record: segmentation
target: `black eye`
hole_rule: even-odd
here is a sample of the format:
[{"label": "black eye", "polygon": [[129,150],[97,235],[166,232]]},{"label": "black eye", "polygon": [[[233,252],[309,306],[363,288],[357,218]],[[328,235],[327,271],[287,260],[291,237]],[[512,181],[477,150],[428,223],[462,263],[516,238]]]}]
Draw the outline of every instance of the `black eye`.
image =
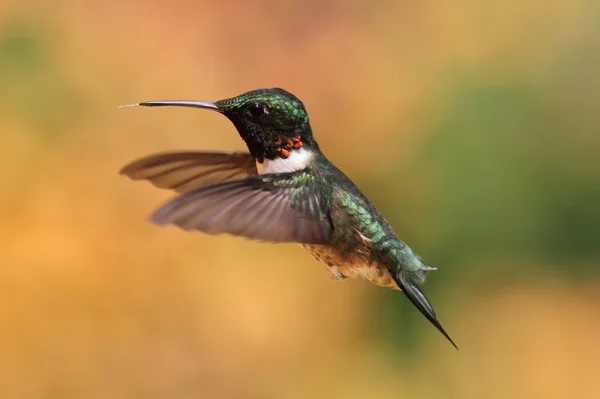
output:
[{"label": "black eye", "polygon": [[251,104],[248,109],[248,110],[250,114],[253,118],[260,118],[264,117],[267,113],[266,112],[266,107],[262,104],[260,102],[256,102],[256,103]]}]

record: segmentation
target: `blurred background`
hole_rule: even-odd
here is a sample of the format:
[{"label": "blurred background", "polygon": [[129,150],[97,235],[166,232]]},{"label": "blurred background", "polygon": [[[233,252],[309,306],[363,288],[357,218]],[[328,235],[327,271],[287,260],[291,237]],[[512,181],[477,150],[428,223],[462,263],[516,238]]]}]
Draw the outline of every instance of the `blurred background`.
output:
[{"label": "blurred background", "polygon": [[[294,398],[600,398],[600,78],[600,2],[590,0],[496,2],[433,0],[417,1],[217,1],[45,2],[4,0],[0,8],[0,398]],[[152,152],[182,149],[241,150],[245,148],[230,122],[216,114],[187,109],[117,109],[118,105],[154,99],[216,100],[270,85],[282,87],[297,95],[306,105],[316,137],[325,153],[357,183],[391,222],[401,238],[436,270],[423,287],[443,324],[462,350],[457,352],[399,293],[359,280],[333,281],[324,267],[295,245],[267,245],[227,236],[213,237],[149,225],[146,215],[173,194],[118,176],[121,165]]]}]

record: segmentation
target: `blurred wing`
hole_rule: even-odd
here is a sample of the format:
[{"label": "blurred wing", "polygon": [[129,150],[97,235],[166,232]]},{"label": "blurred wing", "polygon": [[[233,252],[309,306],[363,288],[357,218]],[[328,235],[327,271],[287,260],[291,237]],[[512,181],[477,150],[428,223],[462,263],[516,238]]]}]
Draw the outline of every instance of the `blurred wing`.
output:
[{"label": "blurred wing", "polygon": [[309,172],[300,171],[291,173],[262,175],[240,180],[230,181],[199,188],[179,195],[162,206],[151,217],[153,222],[160,225],[172,224],[186,230],[194,230],[213,235],[222,234],[230,234],[257,240],[273,242],[292,242],[316,244],[327,244],[331,238],[332,228],[329,218],[329,204],[318,196],[315,189],[314,178]]},{"label": "blurred wing", "polygon": [[206,185],[242,177],[257,175],[256,163],[251,154],[241,152],[229,153],[207,152],[165,152],[151,155],[137,160],[123,167],[120,172],[133,180],[148,180],[158,188],[171,189],[180,192],[186,191]]}]

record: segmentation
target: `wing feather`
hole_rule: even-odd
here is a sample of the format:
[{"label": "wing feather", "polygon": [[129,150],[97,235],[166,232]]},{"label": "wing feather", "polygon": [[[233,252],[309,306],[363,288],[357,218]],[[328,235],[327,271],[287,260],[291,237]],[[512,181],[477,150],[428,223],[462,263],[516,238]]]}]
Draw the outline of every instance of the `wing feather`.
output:
[{"label": "wing feather", "polygon": [[325,244],[331,240],[332,228],[328,215],[329,211],[319,201],[312,176],[304,176],[307,172],[300,171],[275,175],[267,175],[255,176],[244,179],[228,181],[198,188],[181,194],[166,203],[154,212],[150,219],[155,223],[161,225],[175,225],[183,229],[200,231],[211,235],[230,234],[263,241],[278,242],[295,242],[317,244]]},{"label": "wing feather", "polygon": [[171,152],[159,153],[147,156],[132,162],[123,167],[120,172],[133,180],[147,180],[157,187],[165,189],[172,189],[178,192],[185,192],[202,186],[230,180],[258,175],[255,161],[250,153],[242,152],[226,153],[193,151],[191,152]]}]

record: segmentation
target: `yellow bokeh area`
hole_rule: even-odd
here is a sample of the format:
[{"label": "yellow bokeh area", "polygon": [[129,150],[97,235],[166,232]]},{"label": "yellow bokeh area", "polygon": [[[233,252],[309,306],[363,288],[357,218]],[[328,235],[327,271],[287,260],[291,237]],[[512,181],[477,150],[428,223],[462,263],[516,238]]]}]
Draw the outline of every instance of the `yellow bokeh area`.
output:
[{"label": "yellow bokeh area", "polygon": [[[600,79],[600,3],[591,0],[502,2],[433,0],[368,2],[364,1],[81,1],[26,2],[10,0],[0,3],[0,393],[0,399],[118,398],[449,398],[472,399],[515,398],[600,398]],[[218,100],[258,88],[278,86],[292,92],[306,104],[316,139],[327,156],[351,177],[385,215],[398,233],[426,262],[438,268],[423,287],[444,326],[461,349],[457,352],[399,293],[358,280],[337,281],[297,245],[259,243],[228,236],[210,236],[151,225],[146,217],[173,193],[119,176],[118,169],[132,160],[154,152],[191,149],[232,151],[246,148],[231,123],[217,113],[183,108],[117,108],[123,104],[162,99]]]}]

